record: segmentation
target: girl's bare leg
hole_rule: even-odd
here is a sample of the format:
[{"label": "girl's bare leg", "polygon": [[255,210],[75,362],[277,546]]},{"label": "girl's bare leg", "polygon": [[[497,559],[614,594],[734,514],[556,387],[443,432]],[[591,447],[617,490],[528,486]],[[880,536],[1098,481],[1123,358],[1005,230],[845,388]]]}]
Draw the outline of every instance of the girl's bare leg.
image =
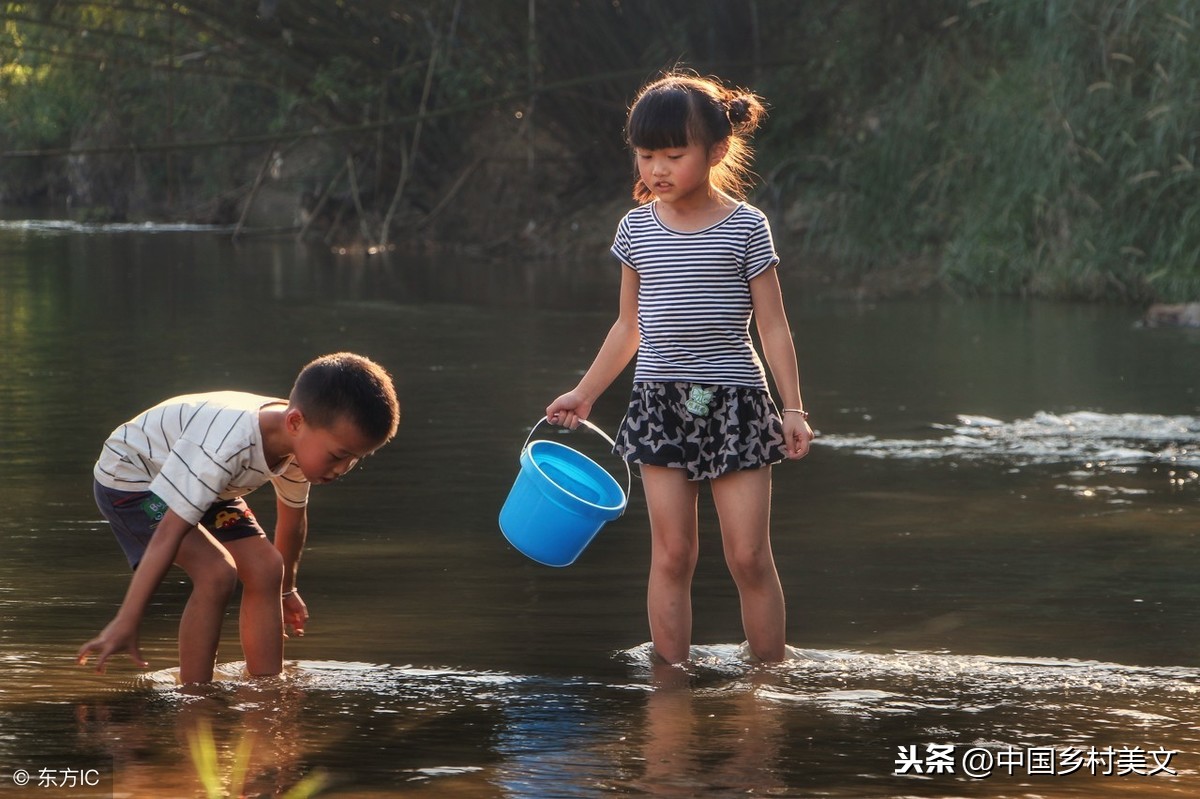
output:
[{"label": "girl's bare leg", "polygon": [[211,682],[225,611],[237,584],[237,575],[234,563],[228,552],[206,532],[197,527],[182,539],[175,563],[185,570],[192,583],[192,590],[182,615],[179,627],[179,642],[180,679],[184,684]]},{"label": "girl's bare leg", "polygon": [[786,616],[784,596],[774,561],[769,535],[771,487],[771,466],[730,472],[710,482],[720,522],[726,561],[739,591],[744,630],[752,652],[764,662],[777,662],[785,657]]},{"label": "girl's bare leg", "polygon": [[647,602],[651,635],[656,655],[669,663],[681,663],[689,658],[692,622],[691,585],[698,554],[697,511],[698,486],[688,480],[684,470],[644,465],[641,469],[649,513],[652,537],[652,550]]},{"label": "girl's bare leg", "polygon": [[272,676],[282,672],[283,656],[283,627],[282,604],[283,559],[278,550],[263,536],[254,536],[233,541],[226,544],[237,566],[237,574],[243,585],[239,621],[240,637],[247,670],[253,676]]}]

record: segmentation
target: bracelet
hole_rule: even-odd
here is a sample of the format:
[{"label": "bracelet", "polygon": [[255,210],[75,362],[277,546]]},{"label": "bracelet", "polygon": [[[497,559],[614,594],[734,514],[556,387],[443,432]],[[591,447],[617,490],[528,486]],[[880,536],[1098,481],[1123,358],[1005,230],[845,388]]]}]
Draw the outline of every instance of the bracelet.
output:
[{"label": "bracelet", "polygon": [[281,598],[285,598],[289,596],[294,595],[297,591],[297,589],[293,589],[286,591],[282,593]]},{"label": "bracelet", "polygon": [[805,410],[801,409],[787,408],[782,409],[782,413],[795,413],[800,414],[802,419],[806,421],[809,419],[809,413]]}]

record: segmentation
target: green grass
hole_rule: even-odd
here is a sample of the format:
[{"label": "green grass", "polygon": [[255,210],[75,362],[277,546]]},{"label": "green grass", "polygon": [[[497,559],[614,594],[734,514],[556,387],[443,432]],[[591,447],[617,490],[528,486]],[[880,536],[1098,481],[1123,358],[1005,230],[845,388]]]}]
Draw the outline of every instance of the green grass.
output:
[{"label": "green grass", "polygon": [[833,144],[834,181],[810,186],[813,221],[808,246],[844,259],[859,270],[901,268],[907,259],[935,254],[943,281],[963,291],[1061,297],[1183,300],[1200,299],[1200,173],[1196,170],[1200,137],[1200,5],[1169,0],[962,2],[961,14],[927,39],[925,51],[882,92],[871,112],[879,122]]}]

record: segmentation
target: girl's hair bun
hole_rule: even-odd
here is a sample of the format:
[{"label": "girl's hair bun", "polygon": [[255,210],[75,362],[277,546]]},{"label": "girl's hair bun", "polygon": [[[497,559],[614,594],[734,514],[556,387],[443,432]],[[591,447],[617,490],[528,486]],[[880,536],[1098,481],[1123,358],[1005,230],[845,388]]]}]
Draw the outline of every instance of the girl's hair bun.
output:
[{"label": "girl's hair bun", "polygon": [[727,114],[730,121],[733,125],[738,125],[748,121],[751,117],[751,105],[748,99],[744,96],[738,96],[729,100],[727,107]]}]

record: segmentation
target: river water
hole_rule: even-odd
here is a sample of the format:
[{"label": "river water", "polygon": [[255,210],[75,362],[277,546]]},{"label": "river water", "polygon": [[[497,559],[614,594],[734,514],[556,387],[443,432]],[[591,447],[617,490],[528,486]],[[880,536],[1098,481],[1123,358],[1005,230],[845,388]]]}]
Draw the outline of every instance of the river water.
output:
[{"label": "river water", "polygon": [[[695,578],[695,658],[686,672],[653,668],[647,655],[644,592],[649,550],[644,496],[635,477],[627,514],[608,524],[575,565],[556,570],[527,560],[503,540],[495,518],[518,472],[518,453],[541,409],[584,370],[615,314],[617,270],[602,253],[592,262],[530,264],[439,254],[366,258],[314,252],[283,240],[231,240],[223,232],[0,222],[0,793],[17,796],[203,796],[188,742],[212,740],[220,779],[245,783],[247,796],[277,795],[311,773],[327,780],[321,796],[538,797],[665,796],[923,797],[1190,796],[1200,791],[1200,540],[1200,330],[1140,329],[1130,308],[943,297],[870,304],[831,298],[784,267],[782,274],[808,401],[819,436],[808,459],[776,467],[773,539],[788,602],[793,661],[764,669],[743,660],[736,594],[722,561],[712,504],[702,504],[702,558]],[[306,637],[288,641],[288,671],[277,680],[243,680],[234,613],[227,620],[217,684],[188,691],[174,685],[174,630],[188,589],[180,572],[168,576],[142,628],[148,674],[121,660],[101,676],[73,665],[72,653],[108,621],[129,580],[123,558],[91,502],[90,470],[102,439],[118,423],[171,394],[226,388],[285,394],[297,369],[315,355],[347,349],[370,355],[395,372],[405,413],[397,439],[336,485],[314,489],[301,586],[313,616]],[[591,419],[613,433],[623,410],[627,376],[597,406]],[[613,461],[592,433],[547,433],[605,463]],[[267,524],[273,511],[268,489],[250,499]]]}]

